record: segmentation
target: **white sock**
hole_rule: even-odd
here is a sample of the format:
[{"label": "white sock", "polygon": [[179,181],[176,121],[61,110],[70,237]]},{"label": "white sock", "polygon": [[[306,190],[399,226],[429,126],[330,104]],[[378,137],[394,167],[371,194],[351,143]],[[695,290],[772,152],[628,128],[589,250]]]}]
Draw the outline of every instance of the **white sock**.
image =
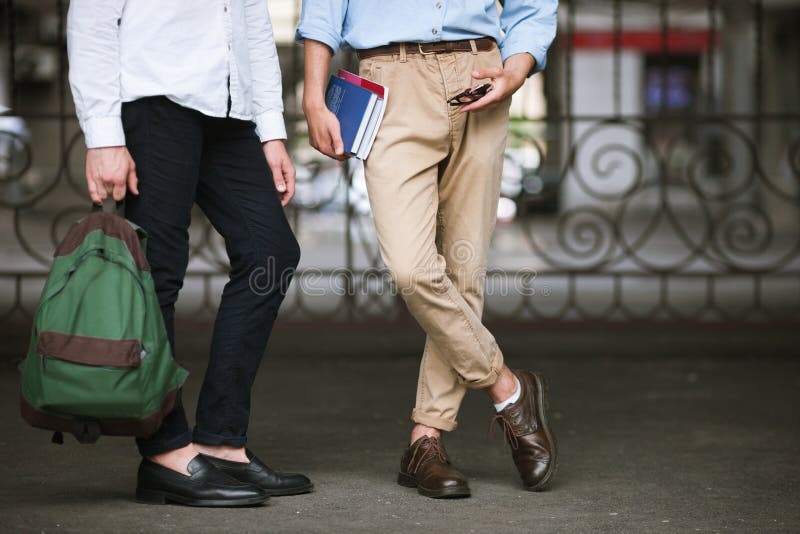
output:
[{"label": "white sock", "polygon": [[521,385],[516,375],[514,378],[517,386],[515,392],[507,399],[499,403],[494,404],[496,411],[499,412],[509,405],[515,403],[519,398],[521,394]]}]

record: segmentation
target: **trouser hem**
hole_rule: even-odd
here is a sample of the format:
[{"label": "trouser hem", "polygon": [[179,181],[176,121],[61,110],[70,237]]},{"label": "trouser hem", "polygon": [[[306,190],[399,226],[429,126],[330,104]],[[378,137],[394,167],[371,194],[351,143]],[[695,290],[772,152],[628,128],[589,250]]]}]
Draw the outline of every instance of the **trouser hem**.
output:
[{"label": "trouser hem", "polygon": [[193,434],[193,441],[200,444],[212,446],[225,445],[235,447],[243,447],[247,441],[247,436],[224,436],[200,431],[195,428]]},{"label": "trouser hem", "polygon": [[168,452],[174,450],[182,448],[192,443],[192,433],[187,430],[179,435],[167,440],[155,442],[141,442],[144,440],[137,440],[137,445],[140,455],[144,457],[150,457]]},{"label": "trouser hem", "polygon": [[416,408],[412,412],[412,420],[416,423],[420,424],[448,432],[455,430],[458,424],[457,421],[436,416],[423,412]]},{"label": "trouser hem", "polygon": [[473,380],[467,381],[459,376],[459,382],[471,389],[483,389],[491,386],[495,383],[504,364],[502,352],[496,346],[494,353],[490,358],[490,368],[487,374],[483,377],[477,380]]}]

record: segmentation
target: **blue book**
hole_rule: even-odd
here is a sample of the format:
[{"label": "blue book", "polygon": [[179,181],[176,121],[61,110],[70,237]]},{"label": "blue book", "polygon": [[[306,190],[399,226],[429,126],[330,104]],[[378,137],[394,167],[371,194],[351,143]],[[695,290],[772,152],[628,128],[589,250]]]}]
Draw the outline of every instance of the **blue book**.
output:
[{"label": "blue book", "polygon": [[326,107],[336,115],[339,120],[345,152],[351,155],[357,155],[362,143],[372,141],[366,135],[375,104],[378,99],[376,94],[339,77],[331,76],[326,92]]}]

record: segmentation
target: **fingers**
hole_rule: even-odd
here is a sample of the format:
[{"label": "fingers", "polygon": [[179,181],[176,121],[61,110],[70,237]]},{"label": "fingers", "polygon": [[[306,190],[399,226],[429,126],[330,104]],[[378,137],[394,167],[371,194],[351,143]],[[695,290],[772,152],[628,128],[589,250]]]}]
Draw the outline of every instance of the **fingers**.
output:
[{"label": "fingers", "polygon": [[333,159],[341,161],[348,159],[348,156],[344,152],[343,142],[339,138],[339,144],[337,148],[336,141],[330,136],[326,136],[327,138],[325,142],[321,143],[312,143],[313,147],[323,154]]},{"label": "fingers", "polygon": [[121,201],[125,197],[127,190],[127,183],[129,172],[125,170],[116,170],[114,174],[110,176],[103,177],[104,183],[109,196],[113,197],[115,201]]},{"label": "fingers", "polygon": [[138,184],[138,177],[135,170],[135,165],[131,159],[130,167],[127,179],[127,184],[130,191],[135,195],[139,195]]},{"label": "fingers", "polygon": [[294,193],[295,170],[291,160],[282,141],[273,143],[267,142],[263,145],[267,163],[272,175],[277,194],[282,206],[286,206],[291,199]]},{"label": "fingers", "polygon": [[335,115],[327,111],[327,115],[323,115],[313,118],[309,117],[310,142],[313,147],[323,154],[333,159],[343,161],[350,157],[346,154],[341,134],[341,130],[339,122]]},{"label": "fingers", "polygon": [[117,201],[124,199],[129,187],[133,194],[138,194],[138,179],[135,169],[135,165],[127,150],[124,146],[92,148],[87,151],[86,162],[86,174],[88,191],[93,203],[102,204],[110,195]]},{"label": "fingers", "polygon": [[103,201],[105,197],[105,189],[101,188],[103,192],[102,197],[98,189],[98,186],[95,181],[93,176],[87,176],[87,183],[89,194],[91,199],[94,204],[102,205]]},{"label": "fingers", "polygon": [[98,178],[96,178],[95,181],[97,193],[101,204],[106,200],[109,195],[109,192],[105,182]]},{"label": "fingers", "polygon": [[342,162],[350,157],[345,152],[344,146],[341,134],[341,126],[335,116],[328,126],[327,137],[329,140],[331,153],[327,155]]},{"label": "fingers", "polygon": [[294,170],[292,165],[288,162],[289,168],[284,167],[277,171],[281,173],[280,184],[278,186],[278,179],[276,179],[276,187],[278,191],[279,198],[282,206],[287,206],[294,195],[295,191],[295,185]]},{"label": "fingers", "polygon": [[136,173],[136,166],[126,149],[125,156],[127,156],[127,170],[126,172],[124,165],[120,170],[118,175],[111,178],[113,185],[113,198],[118,202],[124,199],[129,189],[133,194],[138,195],[138,177]]},{"label": "fingers", "polygon": [[95,174],[89,157],[87,157],[85,165],[85,172],[87,183],[87,189],[92,202],[92,203],[97,204],[102,204],[102,200],[99,193],[97,185],[95,181]]},{"label": "fingers", "polygon": [[92,176],[91,180],[96,196],[98,205],[103,203],[109,195],[110,193],[106,184],[101,177],[99,177],[96,173]]},{"label": "fingers", "polygon": [[284,179],[282,166],[280,161],[275,163],[270,163],[269,166],[272,173],[275,186],[277,192],[282,196],[286,191],[286,184]]},{"label": "fingers", "polygon": [[337,141],[333,140],[331,145],[332,149],[332,157],[337,160],[342,161],[348,159],[348,156],[344,154],[344,149],[342,140]]},{"label": "fingers", "polygon": [[463,113],[468,112],[474,112],[483,111],[495,107],[499,101],[503,98],[501,91],[491,91],[481,98],[469,104],[459,108],[459,112]]},{"label": "fingers", "polygon": [[503,69],[499,68],[488,68],[486,69],[479,69],[473,70],[471,74],[474,79],[498,78],[504,73]]},{"label": "fingers", "polygon": [[296,172],[294,166],[288,158],[284,162],[283,169],[284,179],[286,186],[286,190],[281,199],[282,206],[286,206],[290,202],[294,195],[295,191],[295,184]]},{"label": "fingers", "polygon": [[340,157],[344,155],[344,146],[343,141],[341,135],[341,131],[340,126],[337,121],[337,123],[331,127],[330,132],[331,143],[335,156]]},{"label": "fingers", "polygon": [[127,191],[127,183],[124,179],[122,182],[115,182],[112,189],[111,194],[115,201],[119,202],[124,199]]},{"label": "fingers", "polygon": [[311,146],[324,155],[335,159],[335,153],[329,136],[326,136],[324,133],[312,131],[310,135],[310,142]]}]

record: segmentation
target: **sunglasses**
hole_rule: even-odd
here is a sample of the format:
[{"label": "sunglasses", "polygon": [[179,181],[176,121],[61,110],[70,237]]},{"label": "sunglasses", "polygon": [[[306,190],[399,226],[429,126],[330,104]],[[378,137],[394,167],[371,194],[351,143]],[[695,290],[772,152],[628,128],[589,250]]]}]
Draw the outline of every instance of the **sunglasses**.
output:
[{"label": "sunglasses", "polygon": [[465,105],[476,101],[487,94],[491,89],[493,84],[489,83],[488,83],[468,88],[447,100],[448,104],[452,106],[456,106]]}]

